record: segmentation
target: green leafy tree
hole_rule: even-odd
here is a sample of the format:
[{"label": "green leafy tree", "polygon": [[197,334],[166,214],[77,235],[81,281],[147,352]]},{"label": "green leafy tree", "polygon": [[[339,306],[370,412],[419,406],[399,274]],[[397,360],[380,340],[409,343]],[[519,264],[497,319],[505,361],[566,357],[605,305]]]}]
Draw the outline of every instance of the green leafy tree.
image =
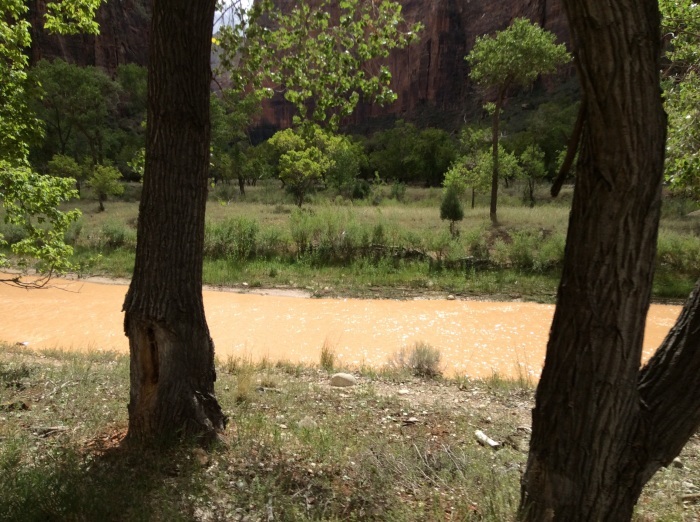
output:
[{"label": "green leafy tree", "polygon": [[529,144],[534,144],[544,152],[544,163],[548,175],[553,176],[557,174],[559,165],[558,161],[560,151],[566,148],[574,127],[580,102],[570,102],[566,100],[557,100],[541,104],[533,111],[527,121],[528,129],[524,147],[515,150],[519,155]]},{"label": "green leafy tree", "polygon": [[128,178],[141,180],[143,176],[143,162],[145,142],[145,132],[147,89],[147,74],[146,67],[133,64],[122,64],[117,67],[115,80],[118,85],[118,101],[116,126],[109,128],[107,159],[112,161]]},{"label": "green leafy tree", "polygon": [[427,186],[439,186],[442,182],[446,171],[457,156],[457,147],[455,142],[449,133],[441,129],[431,128],[427,128],[420,131],[417,146],[412,150],[413,161],[419,177]]},{"label": "green leafy tree", "polygon": [[337,135],[326,133],[322,145],[331,163],[324,176],[324,182],[326,186],[345,196],[351,196],[357,179],[361,171],[366,165],[367,160],[362,143],[343,135]]},{"label": "green leafy tree", "polygon": [[47,166],[48,172],[51,176],[62,178],[72,178],[75,182],[78,195],[80,197],[81,184],[87,179],[87,170],[71,157],[63,154],[56,154],[49,162]]},{"label": "green leafy tree", "polygon": [[272,163],[272,157],[275,155],[273,149],[268,140],[257,145],[246,148],[243,153],[244,157],[243,164],[243,168],[246,179],[250,180],[251,185],[255,186],[258,181],[274,177],[275,173],[275,168]]},{"label": "green leafy tree", "polygon": [[[43,286],[54,273],[61,273],[70,269],[72,264],[68,261],[74,249],[64,242],[64,235],[71,223],[80,217],[80,212],[76,210],[66,211],[59,210],[59,204],[78,196],[73,180],[38,174],[25,165],[14,166],[8,162],[0,159],[0,197],[5,211],[4,222],[22,227],[26,233],[24,239],[10,246],[17,259],[17,263],[22,268],[32,267],[45,274],[44,278],[34,282],[26,282],[16,275],[0,279],[0,281],[28,287]],[[6,266],[7,262],[4,255],[0,254],[0,267]],[[0,235],[0,246],[5,243]]]},{"label": "green leafy tree", "polygon": [[215,179],[222,179],[228,182],[233,179],[237,179],[241,196],[245,194],[246,174],[250,172],[246,165],[250,156],[244,152],[251,147],[251,140],[248,131],[251,122],[261,109],[262,91],[247,92],[231,88],[223,91],[211,98],[212,158],[213,166],[212,173]]},{"label": "green leafy tree", "polygon": [[525,19],[520,18],[515,20],[510,27],[491,36],[478,37],[472,50],[466,58],[471,67],[470,78],[478,85],[495,91],[494,101],[492,107],[492,140],[493,170],[492,174],[490,215],[493,225],[497,224],[497,206],[499,171],[499,133],[500,113],[509,90],[516,87],[526,87],[532,84],[539,75],[554,72],[558,66],[567,62],[570,58],[564,46],[556,44],[554,35]]},{"label": "green leafy tree", "polygon": [[92,175],[87,179],[88,184],[94,192],[99,204],[99,211],[105,211],[104,202],[110,196],[117,196],[123,194],[124,190],[124,186],[120,181],[122,178],[121,173],[115,167],[107,165],[96,165],[93,170]]},{"label": "green leafy tree", "polygon": [[[77,195],[70,180],[39,175],[28,167],[29,146],[40,134],[42,126],[29,107],[29,94],[31,87],[27,77],[28,59],[26,52],[31,43],[30,25],[26,19],[28,4],[20,0],[0,0],[0,103],[0,199],[5,211],[4,221],[28,229],[27,239],[12,246],[14,252],[26,267],[35,259],[39,264],[34,266],[49,275],[57,271],[63,271],[71,267],[68,258],[73,249],[64,243],[64,234],[71,222],[79,217],[77,212],[63,212],[58,210],[58,204]],[[79,32],[97,32],[97,24],[92,20],[100,0],[72,0],[68,2],[49,2],[44,22],[47,30],[67,34]],[[42,286],[49,278],[36,282],[27,282],[19,276],[12,276],[1,281],[26,286]],[[6,257],[0,253],[0,267],[7,264]]]},{"label": "green leafy tree", "polygon": [[420,130],[414,125],[398,119],[392,128],[375,133],[368,143],[369,155],[369,162],[372,169],[378,172],[383,179],[391,179],[404,183],[413,182],[421,182],[428,186],[439,186],[442,182],[446,171],[457,156],[457,146],[450,134],[441,129],[428,128]]},{"label": "green leafy tree", "polygon": [[440,218],[443,220],[450,220],[450,232],[453,237],[457,237],[458,233],[456,226],[457,221],[461,221],[464,217],[464,212],[456,184],[450,184],[446,186],[440,208]]},{"label": "green leafy tree", "polygon": [[96,67],[82,67],[57,59],[50,62],[45,60],[40,61],[31,71],[31,76],[41,85],[41,92],[37,100],[37,113],[44,123],[48,131],[45,146],[49,155],[56,153],[78,156],[83,149],[88,149],[94,164],[103,163],[107,138],[114,133],[115,118],[119,100],[120,88],[119,84],[108,77],[105,72]]},{"label": "green leafy tree", "polygon": [[297,204],[302,207],[306,195],[327,184],[337,188],[353,180],[359,170],[359,159],[352,158],[353,146],[346,137],[334,135],[314,126],[312,134],[301,135],[300,131],[289,129],[276,133],[268,142],[271,148],[273,160],[279,177],[288,192],[293,195]]},{"label": "green leafy tree", "polygon": [[517,161],[520,167],[520,173],[526,184],[525,196],[531,208],[535,206],[535,190],[537,183],[543,180],[547,175],[544,162],[545,158],[544,152],[535,144],[529,146],[517,157]]},{"label": "green leafy tree", "polygon": [[416,157],[413,153],[418,141],[419,130],[414,125],[403,120],[397,120],[392,128],[375,133],[368,143],[370,167],[372,171],[377,171],[382,179],[392,179],[396,181],[407,182],[414,181],[419,173],[415,161]]},{"label": "green leafy tree", "polygon": [[277,175],[279,175],[279,166],[280,158],[286,153],[290,151],[299,151],[304,149],[307,144],[303,137],[292,129],[285,129],[276,133],[266,142],[269,146],[269,160]]},{"label": "green leafy tree", "polygon": [[666,40],[666,57],[668,61],[664,71],[663,83],[665,99],[665,108],[668,114],[668,135],[666,152],[665,175],[673,191],[689,195],[696,199],[700,199],[700,15],[696,2],[689,0],[662,0],[658,3],[662,13],[663,32]]},{"label": "green leafy tree", "polygon": [[[445,176],[443,187],[453,186],[457,187],[459,196],[463,198],[467,188],[471,188],[471,208],[475,208],[475,194],[487,191],[489,187],[493,169],[493,155],[484,149],[473,153],[462,156],[452,164]],[[500,159],[500,169],[504,176],[514,179],[522,176],[522,170],[514,154],[506,151],[501,146]]]},{"label": "green leafy tree", "polygon": [[318,147],[312,146],[299,150],[292,150],[287,152],[281,156],[279,166],[279,177],[285,184],[288,191],[294,195],[297,205],[301,207],[307,194],[322,182],[324,174],[331,166],[331,161]]},{"label": "green leafy tree", "polygon": [[143,179],[145,168],[145,149],[141,148],[136,151],[132,157],[128,162],[129,167],[138,177],[140,181]]},{"label": "green leafy tree", "polygon": [[[383,104],[393,102],[397,96],[389,87],[391,76],[385,65],[372,73],[368,65],[372,60],[388,56],[392,49],[404,47],[416,39],[420,24],[409,27],[404,22],[399,3],[386,0],[344,0],[338,3],[323,0],[319,2],[297,2],[289,9],[280,9],[268,1],[257,2],[247,11],[238,3],[234,6],[233,23],[222,27],[216,40],[220,48],[219,58],[223,68],[230,72],[232,81],[239,91],[251,85],[257,90],[266,85],[274,85],[297,110],[294,120],[295,126],[317,123],[336,130],[342,118],[350,115],[361,100]],[[268,88],[265,94],[272,95],[273,91]]]}]

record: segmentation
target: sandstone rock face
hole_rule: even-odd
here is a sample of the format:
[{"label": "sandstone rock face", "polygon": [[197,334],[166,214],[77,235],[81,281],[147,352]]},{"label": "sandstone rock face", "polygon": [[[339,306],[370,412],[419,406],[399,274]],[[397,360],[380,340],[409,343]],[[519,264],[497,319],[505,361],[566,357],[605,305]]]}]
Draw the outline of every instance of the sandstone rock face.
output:
[{"label": "sandstone rock face", "polygon": [[[411,23],[421,21],[424,26],[420,41],[401,51],[395,51],[385,60],[392,74],[392,88],[398,95],[398,101],[387,107],[366,103],[359,106],[355,114],[344,123],[359,130],[370,121],[397,118],[420,120],[425,124],[441,127],[459,125],[467,114],[473,113],[479,104],[468,78],[469,69],[464,57],[471,49],[477,36],[504,29],[516,17],[528,17],[556,34],[560,42],[568,42],[569,34],[565,15],[560,0],[400,0],[406,20]],[[41,30],[41,18],[45,10],[46,0],[30,0],[30,13],[33,29],[32,64],[42,58],[60,57],[72,63],[101,66],[112,74],[118,65],[132,62],[146,66],[150,0],[108,0],[100,7],[97,17],[101,30],[98,36],[74,36],[68,37],[48,35]],[[259,124],[263,128],[277,129],[290,126],[294,109],[279,95],[266,103]],[[286,10],[297,3],[291,0],[274,0],[279,9]],[[564,75],[574,74],[572,66]],[[370,69],[379,65],[371,64]]]},{"label": "sandstone rock face", "polygon": [[30,55],[31,64],[43,59],[61,58],[68,62],[80,65],[91,65],[101,67],[113,74],[119,64],[134,63],[145,66],[147,62],[147,47],[150,18],[150,0],[108,0],[100,6],[96,17],[100,27],[100,35],[85,35],[65,36],[49,35],[43,29],[43,16],[46,11],[46,0],[31,0],[29,3],[32,28],[32,45]]},{"label": "sandstone rock face", "polygon": [[[468,80],[469,68],[464,58],[472,48],[477,37],[506,28],[515,18],[525,17],[537,22],[546,29],[555,33],[559,42],[566,43],[569,38],[568,26],[561,0],[400,0],[405,18],[409,23],[420,22],[425,26],[419,41],[403,50],[393,52],[386,61],[392,75],[392,88],[399,97],[394,104],[384,107],[367,103],[360,106],[346,124],[357,127],[372,119],[384,117],[414,119],[422,119],[424,123],[440,127],[445,126],[446,120],[458,125],[466,114],[478,106],[473,89]],[[261,120],[262,125],[282,128],[290,125],[293,111],[279,95],[266,104]],[[288,0],[276,0],[281,9],[287,8]],[[567,77],[574,72],[571,68],[563,73]]]}]

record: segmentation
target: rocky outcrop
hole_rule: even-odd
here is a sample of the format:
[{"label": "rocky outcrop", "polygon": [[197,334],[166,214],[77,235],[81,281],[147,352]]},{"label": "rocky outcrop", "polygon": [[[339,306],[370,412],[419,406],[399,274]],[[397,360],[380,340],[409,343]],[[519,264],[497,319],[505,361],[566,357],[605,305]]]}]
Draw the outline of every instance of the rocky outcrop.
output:
[{"label": "rocky outcrop", "polygon": [[147,65],[147,47],[150,16],[150,0],[108,0],[101,5],[95,17],[100,26],[100,35],[59,36],[47,34],[43,29],[43,16],[46,11],[46,0],[30,0],[29,5],[30,9],[29,14],[32,27],[32,46],[30,52],[31,64],[43,59],[61,58],[68,62],[80,65],[90,65],[102,67],[112,74],[120,64],[131,63]]}]

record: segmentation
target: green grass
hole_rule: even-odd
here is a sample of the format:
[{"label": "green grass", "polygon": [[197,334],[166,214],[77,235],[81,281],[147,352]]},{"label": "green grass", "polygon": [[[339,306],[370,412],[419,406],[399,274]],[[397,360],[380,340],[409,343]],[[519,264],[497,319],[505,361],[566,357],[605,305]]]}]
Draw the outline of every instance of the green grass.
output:
[{"label": "green grass", "polygon": [[[405,297],[428,293],[487,296],[497,299],[520,298],[551,303],[556,293],[563,257],[572,187],[565,187],[559,199],[548,198],[545,186],[538,191],[538,204],[532,209],[522,203],[522,188],[516,185],[500,191],[499,228],[490,227],[487,195],[479,195],[476,208],[466,210],[464,220],[458,223],[459,237],[451,238],[447,223],[439,219],[440,190],[408,187],[402,202],[390,198],[390,187],[382,187],[378,205],[368,201],[351,201],[319,194],[301,212],[289,201],[277,183],[272,181],[248,188],[244,199],[238,196],[223,205],[213,195],[207,209],[205,244],[204,282],[213,285],[246,285],[250,287],[291,287],[305,289],[317,296]],[[83,211],[83,216],[65,237],[76,249],[75,261],[81,274],[129,277],[133,271],[138,202],[110,201],[105,212],[97,212],[94,200],[71,202]],[[678,198],[665,198],[660,229],[654,295],[656,299],[684,299],[700,272],[700,218],[686,215],[698,205]],[[19,239],[22,230],[3,228],[9,239]]]},{"label": "green grass", "polygon": [[[186,444],[157,452],[119,446],[127,425],[128,358],[108,353],[31,352],[15,347],[1,346],[0,359],[0,519],[11,521],[75,520],[275,520],[458,521],[513,521],[519,497],[519,477],[525,464],[533,389],[531,384],[495,377],[485,380],[418,379],[395,369],[360,373],[358,386],[339,390],[328,387],[328,375],[322,368],[233,358],[218,362],[217,397],[231,420],[222,444],[206,452]],[[700,467],[697,462],[698,439],[694,438],[681,456],[684,466],[662,469],[643,492],[635,520],[695,520],[700,513],[696,504],[680,502],[689,484],[700,484]],[[498,452],[478,445],[473,435],[478,428],[504,445]]]}]

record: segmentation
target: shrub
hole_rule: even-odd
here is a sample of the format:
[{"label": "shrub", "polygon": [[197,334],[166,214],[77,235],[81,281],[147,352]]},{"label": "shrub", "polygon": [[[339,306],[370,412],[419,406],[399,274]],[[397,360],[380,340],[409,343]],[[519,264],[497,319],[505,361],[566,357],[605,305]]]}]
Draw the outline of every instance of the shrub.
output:
[{"label": "shrub", "polygon": [[5,241],[8,245],[12,245],[21,241],[28,237],[28,232],[24,227],[17,225],[9,223],[0,223],[0,240]]},{"label": "shrub", "polygon": [[82,218],[72,222],[67,229],[64,235],[64,239],[65,243],[74,246],[76,245],[80,237],[82,231],[83,225]]},{"label": "shrub", "polygon": [[477,260],[482,261],[488,261],[490,258],[489,247],[486,238],[481,230],[473,230],[463,236],[463,241],[469,254]]},{"label": "shrub", "polygon": [[550,270],[563,265],[564,252],[565,248],[565,237],[561,234],[554,234],[544,240],[536,253],[536,260],[537,268],[544,270]]},{"label": "shrub", "polygon": [[100,242],[103,247],[114,249],[123,247],[134,248],[136,243],[136,232],[117,220],[108,220],[101,226]]},{"label": "shrub", "polygon": [[515,268],[526,270],[532,270],[535,266],[535,254],[538,248],[539,239],[529,232],[515,232],[511,235],[512,241],[509,256],[511,265]]},{"label": "shrub", "polygon": [[402,201],[404,200],[407,188],[405,183],[397,181],[391,185],[390,194],[391,198],[397,201]]},{"label": "shrub", "polygon": [[256,250],[257,255],[270,259],[276,257],[280,257],[289,253],[289,238],[285,236],[281,230],[275,227],[268,227],[260,231]]},{"label": "shrub", "polygon": [[335,362],[335,351],[333,347],[327,339],[323,343],[321,350],[320,359],[320,365],[323,370],[330,372],[334,370]]},{"label": "shrub", "polygon": [[660,232],[658,240],[656,261],[657,265],[669,268],[677,272],[695,275],[700,271],[700,240],[696,237],[689,237],[665,230]]},{"label": "shrub", "polygon": [[440,366],[441,355],[439,350],[422,341],[418,341],[410,349],[404,348],[394,355],[392,365],[400,369],[405,369],[410,370],[413,375],[422,378],[432,378],[439,377],[442,373]]},{"label": "shrub", "polygon": [[370,183],[364,180],[357,179],[353,186],[351,195],[352,199],[366,199],[371,193],[372,188]]},{"label": "shrub", "polygon": [[229,258],[239,260],[247,260],[256,253],[259,228],[256,220],[244,217],[235,217],[216,224],[207,223],[205,230],[205,240],[204,251],[205,255],[214,258]]}]

